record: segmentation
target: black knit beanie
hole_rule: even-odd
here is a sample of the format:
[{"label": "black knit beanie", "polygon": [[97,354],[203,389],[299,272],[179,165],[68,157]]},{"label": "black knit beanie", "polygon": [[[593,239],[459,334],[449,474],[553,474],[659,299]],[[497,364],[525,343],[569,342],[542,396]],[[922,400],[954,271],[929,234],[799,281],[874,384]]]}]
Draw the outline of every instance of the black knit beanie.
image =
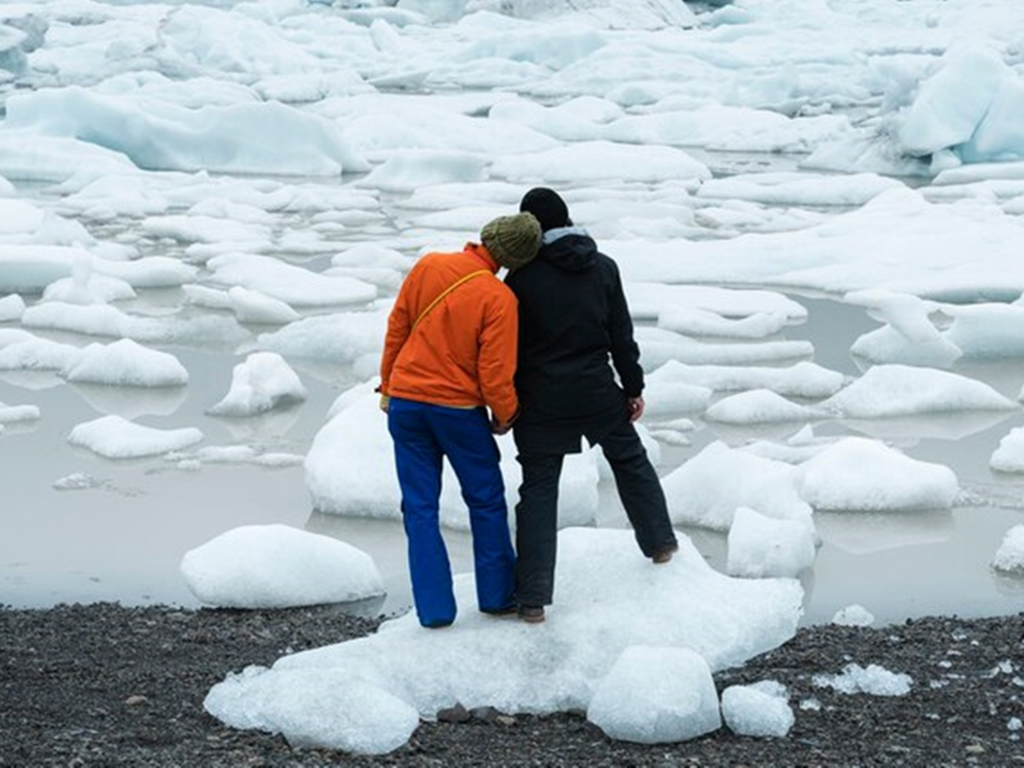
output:
[{"label": "black knit beanie", "polygon": [[543,231],[571,226],[567,205],[561,197],[552,189],[541,187],[530,189],[523,197],[520,204],[520,211],[532,213],[540,223]]}]

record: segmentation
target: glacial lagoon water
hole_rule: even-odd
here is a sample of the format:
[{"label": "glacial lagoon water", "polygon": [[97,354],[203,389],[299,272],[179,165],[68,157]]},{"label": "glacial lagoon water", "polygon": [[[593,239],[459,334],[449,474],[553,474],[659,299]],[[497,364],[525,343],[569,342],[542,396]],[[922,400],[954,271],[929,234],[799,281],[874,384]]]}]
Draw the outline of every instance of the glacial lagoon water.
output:
[{"label": "glacial lagoon water", "polygon": [[[9,426],[0,439],[0,603],[20,607],[43,607],[66,602],[118,601],[129,606],[162,603],[198,607],[178,571],[183,553],[238,525],[281,523],[340,538],[371,553],[385,578],[387,598],[349,607],[359,613],[402,613],[410,604],[404,537],[400,523],[323,514],[312,511],[301,464],[278,468],[204,461],[197,469],[162,459],[110,461],[67,443],[71,428],[105,413],[117,413],[162,428],[197,426],[206,434],[205,445],[248,444],[268,450],[305,454],[335,397],[352,382],[349,371],[291,361],[310,393],[302,405],[256,418],[226,419],[204,413],[226,393],[238,356],[228,349],[162,348],[175,354],[190,371],[190,385],[181,389],[134,392],[115,388],[69,384],[52,374],[0,373],[0,402],[38,404],[43,418],[22,427]],[[981,616],[1011,614],[1024,610],[1024,580],[1000,576],[989,565],[1007,529],[1024,521],[1024,478],[995,475],[987,463],[1000,438],[1024,420],[1020,412],[985,416],[918,419],[900,423],[815,426],[816,434],[862,433],[886,439],[914,458],[947,464],[957,473],[963,493],[952,511],[897,514],[815,513],[823,540],[813,570],[805,576],[805,625],[826,622],[842,607],[861,603],[883,624],[925,615]],[[819,297],[793,296],[809,308],[808,322],[785,329],[784,338],[812,340],[817,364],[853,375],[859,371],[848,351],[855,337],[877,326],[861,309]],[[690,446],[663,446],[659,472],[664,476],[715,438],[740,443],[756,430],[714,431],[705,425],[692,432]],[[985,381],[1015,399],[1024,380],[1024,362],[1014,361],[961,371]],[[725,534],[683,528],[712,566],[725,569]],[[626,526],[612,483],[600,487],[599,526]],[[446,530],[454,571],[470,570],[472,550],[466,533]]]}]

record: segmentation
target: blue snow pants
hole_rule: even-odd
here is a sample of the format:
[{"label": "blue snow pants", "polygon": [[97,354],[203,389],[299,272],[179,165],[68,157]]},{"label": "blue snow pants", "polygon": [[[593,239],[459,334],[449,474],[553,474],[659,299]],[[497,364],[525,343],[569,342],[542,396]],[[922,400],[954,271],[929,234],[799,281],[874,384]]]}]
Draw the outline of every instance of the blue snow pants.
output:
[{"label": "blue snow pants", "polygon": [[515,555],[510,536],[504,486],[499,464],[500,455],[484,408],[462,409],[391,398],[388,409],[388,427],[393,440],[398,478],[401,489],[403,521],[408,541],[408,556],[414,603],[420,624],[427,627],[444,626],[453,622],[457,613],[449,559],[439,524],[439,501],[442,477],[442,458],[446,456],[458,479],[463,498],[468,508],[473,547],[478,608],[486,612],[500,611],[514,605]]}]

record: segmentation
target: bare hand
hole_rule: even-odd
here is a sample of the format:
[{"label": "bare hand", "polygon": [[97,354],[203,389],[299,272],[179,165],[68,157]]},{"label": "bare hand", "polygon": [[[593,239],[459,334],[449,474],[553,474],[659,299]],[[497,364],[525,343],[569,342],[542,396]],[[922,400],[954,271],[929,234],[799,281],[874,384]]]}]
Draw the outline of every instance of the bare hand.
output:
[{"label": "bare hand", "polygon": [[379,405],[380,409],[385,413],[389,412],[388,411],[389,403],[389,396],[381,394],[380,396]]},{"label": "bare hand", "polygon": [[512,426],[511,422],[501,422],[492,418],[491,423],[491,432],[496,435],[503,435],[509,432]]},{"label": "bare hand", "polygon": [[636,422],[642,417],[645,407],[645,403],[642,396],[628,398],[627,403],[631,422]]}]

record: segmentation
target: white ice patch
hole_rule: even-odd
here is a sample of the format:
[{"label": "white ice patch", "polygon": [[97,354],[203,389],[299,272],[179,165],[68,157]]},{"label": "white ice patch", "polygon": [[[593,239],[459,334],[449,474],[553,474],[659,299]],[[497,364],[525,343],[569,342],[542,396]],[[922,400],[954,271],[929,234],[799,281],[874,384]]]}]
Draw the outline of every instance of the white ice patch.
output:
[{"label": "white ice patch", "polygon": [[345,172],[368,170],[367,162],[350,146],[335,124],[319,116],[275,102],[204,106],[193,110],[153,99],[141,104],[74,86],[63,88],[49,88],[11,96],[6,103],[6,129],[63,138],[76,137],[122,153],[141,169],[333,176]]},{"label": "white ice patch", "polygon": [[1005,535],[994,557],[992,566],[999,571],[1024,575],[1024,523],[1010,528]]},{"label": "white ice patch", "polygon": [[852,604],[836,612],[832,619],[832,623],[839,626],[868,627],[874,623],[875,618],[869,611],[859,604]]},{"label": "white ice patch", "polygon": [[804,520],[773,519],[746,507],[740,507],[736,510],[728,535],[728,549],[726,572],[734,576],[757,578],[772,577],[795,577],[803,570],[813,565],[816,553],[816,535],[812,524]]},{"label": "white ice patch", "polygon": [[705,418],[709,421],[731,424],[752,424],[782,422],[803,422],[812,421],[823,416],[821,411],[795,403],[767,389],[757,389],[725,397],[708,407]]},{"label": "white ice patch", "polygon": [[1015,473],[1024,472],[1024,427],[1016,427],[1000,439],[998,447],[991,456],[989,463],[990,468],[998,472]]},{"label": "white ice patch", "polygon": [[722,715],[727,726],[736,734],[745,736],[781,738],[787,736],[795,721],[795,716],[788,702],[788,693],[783,685],[771,680],[748,685],[736,685],[728,687],[723,691],[721,701]]},{"label": "white ice patch", "polygon": [[703,657],[688,648],[630,646],[625,649],[596,688],[587,710],[587,718],[612,739],[648,744],[668,743],[688,740],[716,730],[721,727],[718,697],[709,666]]},{"label": "white ice patch", "polygon": [[956,474],[947,466],[912,459],[896,449],[867,438],[847,437],[823,450],[802,465],[801,496],[817,510],[854,511],[941,510],[950,508],[959,490]]},{"label": "white ice patch", "polygon": [[185,553],[180,564],[181,573],[190,591],[204,604],[219,607],[257,609],[276,608],[355,601],[384,594],[383,580],[373,559],[365,552],[343,541],[283,525],[253,525],[234,528]]},{"label": "white ice patch", "polygon": [[[715,441],[667,476],[662,481],[672,519],[679,523],[685,523],[722,531],[728,530],[738,507],[750,507],[773,519],[796,520],[810,524],[812,509],[801,497],[798,490],[798,470],[787,464],[759,457],[743,451],[731,449],[723,443]],[[729,483],[720,482],[723,477],[731,478]]]},{"label": "white ice patch", "polygon": [[985,383],[951,372],[897,364],[873,366],[859,378],[825,402],[822,407],[846,418],[868,419],[975,410],[1013,410],[1019,406]]},{"label": "white ice patch", "polygon": [[207,410],[211,415],[238,417],[251,416],[271,410],[277,407],[289,405],[304,401],[307,396],[307,391],[296,373],[279,354],[272,352],[258,352],[251,354],[233,369],[231,386],[227,396]]},{"label": "white ice patch", "polygon": [[237,253],[221,255],[210,260],[206,265],[211,271],[210,281],[215,284],[228,287],[241,286],[276,299],[293,307],[317,307],[352,304],[363,304],[373,301],[378,293],[375,287],[361,281],[341,276],[327,277],[304,268],[285,263],[274,258]]},{"label": "white ice patch", "polygon": [[41,412],[37,406],[31,405],[19,405],[11,406],[0,402],[0,425],[17,423],[36,420],[40,418]]},{"label": "white ice patch", "polygon": [[270,675],[263,667],[252,666],[237,674],[233,673],[209,692],[203,703],[206,711],[226,724],[239,729],[253,729],[282,734],[293,747],[320,747],[364,754],[382,754],[390,752],[405,744],[419,725],[420,717],[415,708],[390,693],[357,680],[345,669],[301,669],[277,671]]},{"label": "white ice patch", "polygon": [[877,664],[869,664],[866,668],[852,662],[844,667],[842,673],[837,675],[819,674],[811,678],[815,686],[822,687],[830,687],[843,694],[851,694],[862,693],[879,696],[902,696],[908,694],[914,681],[908,674],[894,673]]},{"label": "white ice patch", "polygon": [[156,387],[184,386],[188,381],[188,372],[174,355],[144,347],[130,339],[123,339],[108,345],[93,343],[84,348],[74,361],[62,370],[62,375],[69,381],[79,383],[91,383],[116,386]]},{"label": "white ice patch", "polygon": [[68,437],[68,442],[88,449],[104,457],[118,459],[137,458],[161,454],[180,449],[201,441],[204,436],[198,428],[186,428],[166,430],[142,426],[117,415],[107,415],[74,427]]}]

